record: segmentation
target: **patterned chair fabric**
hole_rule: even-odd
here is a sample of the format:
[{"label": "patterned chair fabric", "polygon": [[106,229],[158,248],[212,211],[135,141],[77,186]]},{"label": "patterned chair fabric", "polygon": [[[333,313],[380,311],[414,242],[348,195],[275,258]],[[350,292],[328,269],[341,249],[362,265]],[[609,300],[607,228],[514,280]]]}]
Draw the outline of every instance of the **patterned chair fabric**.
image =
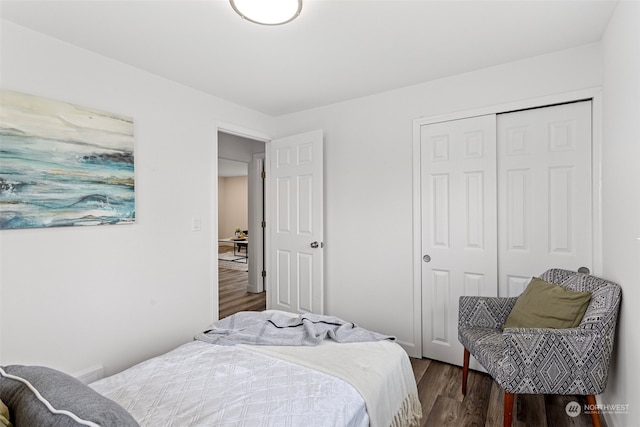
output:
[{"label": "patterned chair fabric", "polygon": [[501,329],[514,305],[517,298],[501,298],[460,296],[458,331],[459,340],[507,393],[520,394],[556,394],[597,395],[604,391],[607,381],[609,364],[611,356],[621,295],[621,289],[617,284],[591,275],[558,269],[550,269],[539,278],[550,283],[558,284],[571,291],[592,291],[591,301],[580,324],[576,328],[566,329],[519,328]]}]

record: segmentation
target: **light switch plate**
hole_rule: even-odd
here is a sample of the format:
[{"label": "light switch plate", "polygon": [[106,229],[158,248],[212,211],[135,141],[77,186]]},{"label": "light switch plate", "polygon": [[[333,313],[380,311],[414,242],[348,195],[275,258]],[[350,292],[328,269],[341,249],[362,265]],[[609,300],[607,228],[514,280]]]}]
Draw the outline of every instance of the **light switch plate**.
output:
[{"label": "light switch plate", "polygon": [[191,230],[194,232],[200,231],[201,229],[201,218],[198,216],[193,216],[192,219]]}]

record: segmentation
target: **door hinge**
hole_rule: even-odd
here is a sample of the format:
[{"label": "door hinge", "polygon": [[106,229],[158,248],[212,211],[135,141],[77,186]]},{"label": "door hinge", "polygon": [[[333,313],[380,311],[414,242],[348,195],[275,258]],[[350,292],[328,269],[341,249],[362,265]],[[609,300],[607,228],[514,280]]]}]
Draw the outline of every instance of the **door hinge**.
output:
[{"label": "door hinge", "polygon": [[263,278],[267,276],[267,274],[265,270],[263,270],[261,274]]},{"label": "door hinge", "polygon": [[264,228],[266,228],[266,221],[262,221],[261,223],[261,227]]},{"label": "door hinge", "polygon": [[264,171],[261,172],[261,177],[262,179],[266,179],[266,172]]}]

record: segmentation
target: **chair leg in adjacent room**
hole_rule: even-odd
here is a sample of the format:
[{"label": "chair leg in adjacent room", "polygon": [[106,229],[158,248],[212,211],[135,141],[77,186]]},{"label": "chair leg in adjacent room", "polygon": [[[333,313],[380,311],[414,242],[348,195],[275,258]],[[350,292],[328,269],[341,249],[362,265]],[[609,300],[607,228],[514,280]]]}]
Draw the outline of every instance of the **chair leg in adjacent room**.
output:
[{"label": "chair leg in adjacent room", "polygon": [[467,381],[469,364],[470,352],[465,348],[464,347],[463,366],[462,388],[462,394],[466,396]]},{"label": "chair leg in adjacent room", "polygon": [[597,405],[595,395],[587,395],[586,398],[588,404],[590,409],[592,422],[594,427],[601,427],[599,416],[599,412],[597,408]]},{"label": "chair leg in adjacent room", "polygon": [[512,423],[513,408],[514,400],[514,394],[506,392],[504,394],[504,421],[503,423],[504,427],[511,427]]}]

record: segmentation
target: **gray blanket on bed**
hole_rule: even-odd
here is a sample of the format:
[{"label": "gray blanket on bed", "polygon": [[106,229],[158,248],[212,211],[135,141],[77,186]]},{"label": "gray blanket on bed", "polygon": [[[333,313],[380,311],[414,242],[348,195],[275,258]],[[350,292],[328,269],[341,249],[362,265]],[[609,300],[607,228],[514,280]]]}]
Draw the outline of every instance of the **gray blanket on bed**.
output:
[{"label": "gray blanket on bed", "polygon": [[206,331],[195,336],[195,339],[214,344],[225,345],[245,344],[279,346],[314,346],[320,344],[326,337],[341,343],[352,342],[364,342],[386,340],[395,340],[395,337],[383,335],[363,328],[335,317],[312,314],[302,314],[297,317],[291,317],[285,314],[276,312],[240,312],[213,323]]}]

